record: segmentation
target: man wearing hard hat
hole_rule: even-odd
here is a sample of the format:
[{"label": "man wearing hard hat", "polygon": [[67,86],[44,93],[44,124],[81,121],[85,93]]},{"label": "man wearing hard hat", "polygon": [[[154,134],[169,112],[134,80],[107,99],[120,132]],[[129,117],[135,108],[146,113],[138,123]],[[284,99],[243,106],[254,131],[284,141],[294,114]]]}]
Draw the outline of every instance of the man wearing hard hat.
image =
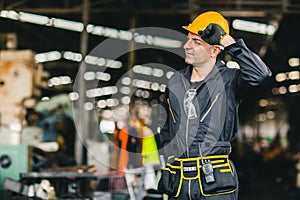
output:
[{"label": "man wearing hard hat", "polygon": [[[212,11],[201,13],[190,25],[182,27],[188,31],[187,40],[184,46],[185,54],[185,61],[188,65],[173,75],[170,79],[165,94],[161,116],[163,116],[162,122],[158,129],[158,137],[161,165],[161,176],[158,189],[168,195],[169,199],[180,199],[197,200],[201,199],[220,200],[238,200],[238,182],[237,173],[233,164],[229,157],[231,150],[231,141],[236,137],[238,125],[238,107],[247,94],[256,92],[258,88],[263,86],[271,76],[271,71],[261,59],[247,47],[242,39],[235,39],[230,36],[228,22],[220,13]],[[223,50],[227,51],[234,61],[238,62],[239,68],[229,68],[217,57]]]}]

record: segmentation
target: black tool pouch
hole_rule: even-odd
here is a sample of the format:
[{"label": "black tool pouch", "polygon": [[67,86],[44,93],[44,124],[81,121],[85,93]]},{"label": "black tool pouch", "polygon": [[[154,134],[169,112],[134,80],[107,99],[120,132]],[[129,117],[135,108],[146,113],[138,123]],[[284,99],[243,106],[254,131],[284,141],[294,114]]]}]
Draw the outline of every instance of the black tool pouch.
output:
[{"label": "black tool pouch", "polygon": [[203,196],[211,196],[223,194],[228,194],[232,193],[236,190],[237,184],[236,180],[235,179],[235,175],[232,168],[233,168],[229,162],[229,160],[227,163],[223,164],[219,164],[214,165],[214,169],[213,173],[215,180],[215,181],[207,183],[203,170],[201,170],[200,174],[199,186],[200,184],[200,190]]},{"label": "black tool pouch", "polygon": [[161,177],[158,183],[158,190],[161,192],[166,194],[170,196],[176,196],[177,193],[179,188],[180,180],[180,173],[179,169],[176,169],[169,165],[165,168],[161,168]]}]

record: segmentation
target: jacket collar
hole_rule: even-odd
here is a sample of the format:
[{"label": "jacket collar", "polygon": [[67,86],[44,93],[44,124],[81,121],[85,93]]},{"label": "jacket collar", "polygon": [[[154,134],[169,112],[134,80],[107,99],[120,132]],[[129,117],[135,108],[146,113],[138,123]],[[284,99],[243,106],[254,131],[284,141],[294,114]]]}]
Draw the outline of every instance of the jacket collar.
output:
[{"label": "jacket collar", "polygon": [[[210,79],[212,78],[212,79],[217,77],[216,75],[219,73],[220,67],[224,65],[219,59],[218,59],[216,63],[211,72],[207,75],[203,81],[206,82]],[[188,65],[187,67],[183,69],[181,74],[182,74],[187,85],[190,85],[190,79],[193,67],[192,65]]]}]

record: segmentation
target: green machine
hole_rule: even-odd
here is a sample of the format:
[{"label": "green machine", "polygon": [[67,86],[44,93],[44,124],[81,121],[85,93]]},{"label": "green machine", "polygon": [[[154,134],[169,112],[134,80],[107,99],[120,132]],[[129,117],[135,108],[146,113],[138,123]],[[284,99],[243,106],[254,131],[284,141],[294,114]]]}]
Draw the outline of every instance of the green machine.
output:
[{"label": "green machine", "polygon": [[5,178],[9,178],[17,181],[20,180],[20,173],[25,173],[30,171],[31,169],[31,148],[30,146],[26,144],[12,145],[0,144],[0,197],[2,192],[3,194],[4,192],[3,182]]}]

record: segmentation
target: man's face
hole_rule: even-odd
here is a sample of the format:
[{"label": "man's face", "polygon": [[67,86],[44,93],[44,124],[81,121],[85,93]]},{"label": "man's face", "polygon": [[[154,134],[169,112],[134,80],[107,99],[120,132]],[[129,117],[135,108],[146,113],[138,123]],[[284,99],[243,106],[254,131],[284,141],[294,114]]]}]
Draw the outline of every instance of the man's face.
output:
[{"label": "man's face", "polygon": [[197,66],[206,63],[211,57],[211,50],[212,46],[207,43],[203,40],[202,40],[201,36],[194,34],[190,32],[187,37],[187,40],[183,48],[184,48],[186,56],[185,61],[185,62],[194,66]]}]

